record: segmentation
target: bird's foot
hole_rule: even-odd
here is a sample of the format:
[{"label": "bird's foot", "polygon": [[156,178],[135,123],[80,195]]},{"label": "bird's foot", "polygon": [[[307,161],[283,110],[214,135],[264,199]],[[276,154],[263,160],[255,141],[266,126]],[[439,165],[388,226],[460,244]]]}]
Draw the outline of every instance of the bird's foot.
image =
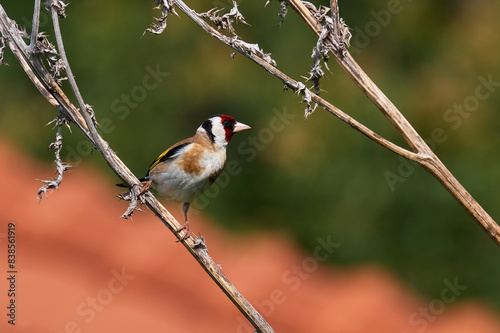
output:
[{"label": "bird's foot", "polygon": [[190,237],[190,231],[188,222],[186,220],[186,223],[180,228],[176,231],[178,234],[183,230],[185,230],[185,232],[183,236],[179,237],[179,239],[175,242],[180,242],[185,240]]},{"label": "bird's foot", "polygon": [[147,192],[151,188],[152,182],[153,181],[143,181],[144,182],[141,182],[142,186],[141,193],[140,191],[139,195],[142,195]]}]

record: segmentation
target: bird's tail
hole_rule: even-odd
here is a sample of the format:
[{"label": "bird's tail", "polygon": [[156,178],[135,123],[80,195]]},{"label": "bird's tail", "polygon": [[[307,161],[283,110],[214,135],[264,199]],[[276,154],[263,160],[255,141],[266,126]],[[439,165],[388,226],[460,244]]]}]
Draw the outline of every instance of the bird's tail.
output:
[{"label": "bird's tail", "polygon": [[[150,177],[148,176],[146,176],[138,180],[141,182],[145,182],[150,180]],[[116,186],[121,187],[129,188],[129,186],[128,185],[123,183],[118,183],[120,184],[116,184]]]}]

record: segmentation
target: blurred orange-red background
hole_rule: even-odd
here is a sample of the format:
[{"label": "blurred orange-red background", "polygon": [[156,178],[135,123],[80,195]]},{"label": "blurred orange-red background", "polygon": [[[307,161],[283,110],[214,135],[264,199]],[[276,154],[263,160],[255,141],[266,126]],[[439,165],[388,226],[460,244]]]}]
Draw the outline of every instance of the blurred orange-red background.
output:
[{"label": "blurred orange-red background", "polygon": [[[35,197],[41,183],[36,180],[53,176],[54,169],[23,154],[21,149],[2,137],[0,141],[0,171],[3,176],[0,222],[2,282],[0,286],[2,305],[1,332],[253,332],[249,324],[174,237],[149,211],[135,213],[133,220],[125,220],[120,217],[128,204],[115,198],[118,190],[110,180],[91,167],[81,166],[66,173],[61,188],[39,203]],[[428,299],[420,296],[389,272],[375,265],[363,265],[346,269],[323,265],[320,260],[343,249],[330,234],[322,236],[314,255],[302,253],[286,236],[273,233],[231,234],[216,227],[205,215],[192,215],[192,231],[203,235],[211,255],[246,298],[259,310],[276,332],[372,332],[483,332],[500,332],[500,320],[492,307],[477,300],[461,300],[460,296],[466,286],[461,286],[460,279],[443,281],[442,299]],[[6,235],[9,221],[15,223],[16,243],[16,326],[8,324],[7,241]],[[166,204],[178,219],[183,215],[178,205]]]},{"label": "blurred orange-red background", "polygon": [[[239,175],[227,179],[219,178],[201,204],[190,207],[191,230],[204,236],[210,253],[243,295],[260,311],[276,332],[393,332],[397,333],[476,332],[500,332],[500,301],[498,247],[430,174],[370,141],[319,107],[305,123],[300,97],[242,55],[231,56],[232,50],[209,36],[181,12],[168,18],[168,26],[160,37],[142,33],[160,14],[152,1],[72,1],[61,24],[67,54],[84,100],[93,107],[103,137],[138,177],[164,148],[191,135],[206,117],[223,112],[253,127],[234,138],[228,148],[228,158],[238,165]],[[65,174],[61,188],[39,203],[36,196],[40,181],[54,176],[53,154],[45,152],[56,131],[46,125],[58,112],[34,87],[7,46],[0,76],[0,332],[85,333],[116,332],[254,332],[248,323],[172,235],[149,211],[136,212],[132,221],[120,218],[128,203],[117,200],[117,180],[78,129],[63,130],[64,142],[61,158],[75,167]],[[498,191],[500,187],[500,84],[499,1],[486,0],[396,1],[360,0],[340,2],[340,14],[352,31],[350,52],[359,64],[405,116],[455,176],[495,220],[499,218]],[[234,25],[239,36],[248,43],[256,43],[277,62],[278,68],[298,81],[308,76],[317,37],[291,9],[278,30],[280,2],[237,0],[247,24]],[[392,142],[408,147],[399,134],[331,57],[321,83],[321,96]],[[9,16],[30,34],[33,2],[0,0]],[[16,225],[15,299],[9,299],[8,223]],[[221,15],[232,10],[233,0],[189,0],[189,5],[199,13],[222,7]],[[50,16],[44,8],[40,14],[40,28],[55,45]],[[16,300],[16,326],[8,325],[9,300]],[[164,203],[175,216],[182,219],[181,205]],[[72,98],[67,80],[60,87]],[[326,0],[317,0],[315,6],[331,4]]]}]

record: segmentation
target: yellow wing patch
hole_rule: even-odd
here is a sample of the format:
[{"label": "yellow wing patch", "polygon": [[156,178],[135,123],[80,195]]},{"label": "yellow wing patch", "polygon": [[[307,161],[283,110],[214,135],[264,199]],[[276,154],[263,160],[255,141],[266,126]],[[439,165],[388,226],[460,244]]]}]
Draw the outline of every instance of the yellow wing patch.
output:
[{"label": "yellow wing patch", "polygon": [[167,149],[155,159],[155,160],[150,166],[148,171],[150,171],[160,162],[163,157],[167,155],[170,150],[171,149]]},{"label": "yellow wing patch", "polygon": [[154,167],[160,163],[165,161],[171,158],[181,149],[190,144],[192,143],[190,142],[185,142],[183,143],[178,145],[170,148],[165,151],[156,158],[154,162],[150,165],[148,172],[149,175],[149,173]]}]

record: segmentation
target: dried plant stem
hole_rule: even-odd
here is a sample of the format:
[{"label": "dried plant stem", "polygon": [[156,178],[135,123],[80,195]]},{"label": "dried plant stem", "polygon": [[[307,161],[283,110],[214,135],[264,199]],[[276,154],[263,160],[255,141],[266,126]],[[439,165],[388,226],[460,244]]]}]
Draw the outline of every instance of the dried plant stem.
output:
[{"label": "dried plant stem", "polygon": [[332,12],[333,24],[334,34],[334,38],[335,40],[339,40],[339,32],[340,20],[338,2],[337,0],[331,0],[330,3],[330,7]]},{"label": "dried plant stem", "polygon": [[55,122],[58,129],[56,136],[56,140],[49,145],[49,150],[54,149],[55,154],[55,158],[57,173],[57,177],[49,180],[42,180],[42,182],[46,184],[38,189],[37,198],[42,202],[42,194],[47,198],[47,190],[51,189],[52,190],[57,189],[62,182],[63,178],[63,173],[68,170],[71,166],[63,162],[60,157],[60,152],[62,148],[62,141],[63,139],[61,129],[63,125],[69,126],[65,117],[60,115],[48,124]]},{"label": "dried plant stem", "polygon": [[[389,99],[375,84],[355,61],[347,50],[341,50],[334,46],[339,44],[335,40],[330,40],[327,45],[337,61],[340,65],[348,74],[351,78],[366,95],[391,122],[401,134],[405,140],[416,154],[412,154],[403,156],[420,164],[436,178],[441,182],[441,183],[450,193],[475,219],[480,226],[485,230],[496,243],[500,247],[500,227],[458,181],[434,153],[408,121]],[[309,26],[317,36],[320,36],[323,27],[313,16],[300,0],[287,0],[289,3]],[[334,15],[338,15],[338,8],[336,4],[337,0],[332,0],[332,9]]]},{"label": "dried plant stem", "polygon": [[33,15],[32,28],[30,43],[30,47],[34,47],[36,43],[39,30],[39,23],[41,4],[41,0],[35,0],[34,13]]},{"label": "dried plant stem", "polygon": [[[256,54],[249,52],[238,44],[234,42],[234,38],[224,35],[204,21],[199,15],[181,0],[173,0],[176,6],[204,30],[224,44],[232,48],[236,51],[252,60],[283,82],[285,86],[303,94],[305,93],[304,85],[288,76]],[[384,138],[353,118],[318,95],[307,90],[308,94],[310,93],[311,100],[319,105],[366,136],[392,151],[398,154],[414,160],[417,158],[417,154],[399,146]]]},{"label": "dried plant stem", "polygon": [[[54,2],[48,4],[51,12],[58,46],[71,87],[77,98],[80,109],[78,110],[71,102],[56,82],[42,62],[40,57],[32,50],[36,49],[35,45],[28,46],[24,42],[22,34],[15,22],[9,19],[1,5],[0,6],[0,31],[6,42],[28,76],[46,99],[53,105],[57,107],[65,117],[75,123],[78,127],[96,147],[112,170],[126,183],[130,186],[135,195],[139,196],[140,188],[139,181],[97,132],[94,121],[89,112],[90,108],[84,103],[73,76],[65,54],[58,22],[58,14],[60,15],[61,7],[57,12]],[[209,255],[206,247],[203,238],[189,237],[181,242],[208,274],[242,313],[259,332],[268,333],[274,332],[262,317],[242,295],[225,275]],[[145,203],[154,213],[179,239],[181,235],[177,232],[182,226],[149,191],[140,196]],[[34,19],[38,19],[36,13]]]},{"label": "dried plant stem", "polygon": [[[308,89],[300,82],[294,80],[276,68],[273,64],[243,47],[239,40],[225,36],[204,21],[201,16],[185,4],[183,0],[169,0],[209,34],[228,46],[252,60],[283,82],[286,86],[305,96],[304,100],[309,103],[313,101],[374,141],[399,155],[418,163],[431,173],[474,218],[479,225],[486,231],[496,244],[500,246],[500,228],[496,223],[458,181],[439,159],[403,115],[375,84],[354,60],[345,47],[345,42],[341,40],[341,20],[339,16],[338,1],[334,0],[330,1],[333,20],[333,33],[326,38],[326,45],[337,61],[358,86],[389,120],[401,134],[410,147],[411,151],[397,145],[379,135]],[[284,0],[293,7],[320,39],[324,28],[304,4],[301,0]],[[306,116],[313,112],[306,109]],[[163,19],[167,20],[165,14]]]}]

